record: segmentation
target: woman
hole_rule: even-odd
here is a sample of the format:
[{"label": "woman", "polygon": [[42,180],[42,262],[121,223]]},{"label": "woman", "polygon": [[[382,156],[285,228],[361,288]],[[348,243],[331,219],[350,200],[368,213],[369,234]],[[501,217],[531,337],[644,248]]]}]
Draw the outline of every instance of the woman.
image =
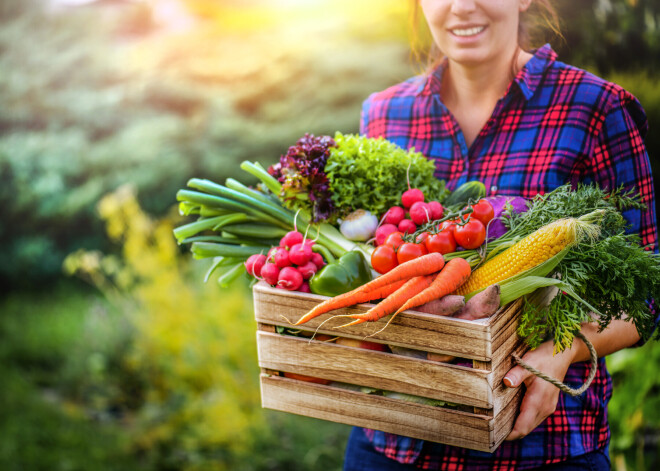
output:
[{"label": "woman", "polygon": [[[430,72],[370,96],[364,103],[360,132],[370,137],[383,136],[404,148],[413,148],[436,161],[437,177],[447,180],[449,190],[474,178],[485,183],[489,194],[535,196],[565,183],[594,182],[604,188],[635,188],[649,209],[628,211],[624,214],[646,245],[657,242],[651,169],[643,141],[647,128],[645,113],[635,98],[623,89],[579,69],[560,63],[549,45],[528,53],[524,44],[524,21],[531,8],[544,10],[557,19],[547,0],[418,0],[441,58]],[[579,397],[571,397],[518,366],[510,370],[503,381],[508,388],[526,387],[520,411],[508,439],[492,454],[436,444],[371,430],[354,429],[346,451],[345,470],[376,469],[506,470],[521,469],[609,469],[607,407],[611,392],[611,382],[603,356],[636,344],[640,339],[633,324],[617,320],[601,333],[594,324],[583,324],[582,333],[591,341],[600,356],[597,374],[590,388]],[[571,348],[554,356],[551,340],[525,355],[524,361],[574,387],[581,385],[589,375],[588,349],[577,339]]]}]

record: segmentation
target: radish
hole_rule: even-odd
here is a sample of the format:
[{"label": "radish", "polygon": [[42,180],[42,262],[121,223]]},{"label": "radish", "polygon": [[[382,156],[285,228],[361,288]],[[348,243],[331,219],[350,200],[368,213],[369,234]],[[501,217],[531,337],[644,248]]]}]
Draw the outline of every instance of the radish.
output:
[{"label": "radish", "polygon": [[266,256],[262,254],[254,254],[249,257],[244,264],[246,268],[248,274],[254,277],[261,277],[261,271],[263,266],[266,262]]},{"label": "radish", "polygon": [[290,259],[289,251],[282,247],[278,247],[273,256],[273,260],[276,266],[281,269],[282,268],[287,267],[292,265],[292,261]]},{"label": "radish", "polygon": [[[298,290],[298,291],[307,293],[311,293],[311,291],[308,281],[307,283],[306,281],[302,283]],[[318,340],[318,335],[317,338]]]},{"label": "radish", "polygon": [[431,218],[432,220],[436,220],[441,219],[444,213],[444,209],[442,205],[437,201],[432,201],[426,204],[429,209],[431,214]]},{"label": "radish", "polygon": [[402,203],[405,208],[411,208],[415,202],[424,202],[424,195],[422,191],[418,189],[414,188],[405,191],[402,195],[401,199]]},{"label": "radish", "polygon": [[428,207],[427,203],[420,201],[416,201],[410,208],[410,217],[415,224],[420,225],[430,222],[431,218],[431,213]]},{"label": "radish", "polygon": [[311,261],[316,265],[318,269],[322,268],[325,264],[325,262],[321,254],[314,252],[313,252],[311,257]]},{"label": "radish", "polygon": [[299,266],[304,265],[309,262],[312,256],[312,250],[311,245],[306,241],[295,245],[289,250],[288,257],[291,263]]},{"label": "radish", "polygon": [[417,226],[416,225],[412,220],[408,219],[404,219],[399,223],[398,228],[398,230],[403,233],[407,233],[411,234],[415,232],[417,230]]},{"label": "radish", "polygon": [[280,268],[278,268],[275,264],[271,262],[266,262],[263,266],[261,270],[261,276],[266,282],[272,286],[277,285],[280,272]]},{"label": "radish", "polygon": [[398,206],[393,206],[388,209],[383,217],[382,222],[383,224],[387,224],[398,225],[400,221],[405,218],[405,211],[402,207]]},{"label": "radish", "polygon": [[405,208],[410,208],[414,203],[419,201],[424,202],[424,196],[423,192],[419,189],[415,188],[411,188],[410,181],[409,172],[412,161],[412,159],[406,171],[406,177],[408,189],[402,194],[401,199],[402,203]]},{"label": "radish", "polygon": [[280,246],[289,249],[295,245],[303,242],[304,238],[303,234],[295,230],[289,232],[282,237],[280,241]]},{"label": "radish", "polygon": [[289,290],[297,290],[301,286],[303,282],[303,278],[300,272],[296,268],[290,267],[285,267],[280,271],[277,282],[277,286]]},{"label": "radish", "polygon": [[283,247],[276,246],[278,247],[271,247],[268,252],[266,256],[268,261],[274,261],[274,257],[277,251]]},{"label": "radish", "polygon": [[312,262],[311,260],[306,263],[295,268],[297,268],[297,269],[301,274],[304,280],[308,280],[309,279],[316,273],[318,269],[317,265]]},{"label": "radish", "polygon": [[399,231],[397,225],[389,223],[381,225],[376,231],[375,234],[375,238],[376,246],[379,246],[383,244],[388,235],[394,232]]}]

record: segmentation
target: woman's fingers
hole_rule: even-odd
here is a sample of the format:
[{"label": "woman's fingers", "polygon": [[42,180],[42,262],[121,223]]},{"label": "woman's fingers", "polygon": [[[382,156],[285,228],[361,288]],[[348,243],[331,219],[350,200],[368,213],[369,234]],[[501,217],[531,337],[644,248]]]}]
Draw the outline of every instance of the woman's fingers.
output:
[{"label": "woman's fingers", "polygon": [[[521,405],[520,411],[513,428],[505,440],[513,440],[524,437],[537,427],[550,415],[556,410],[560,390],[552,384],[536,376],[520,366],[515,366],[507,372],[503,381],[507,387],[520,387],[524,382],[526,389]],[[522,358],[524,362],[562,381],[571,362],[571,356],[566,354],[553,354],[553,343],[546,342],[537,348],[528,352]]]},{"label": "woman's fingers", "polygon": [[524,437],[537,427],[550,415],[555,411],[558,399],[559,391],[555,386],[541,379],[531,375],[526,383],[527,389],[521,403],[520,412],[509,435],[507,436],[506,440],[513,440]]},{"label": "woman's fingers", "polygon": [[506,374],[503,380],[506,387],[512,388],[516,388],[520,386],[525,380],[531,376],[531,373],[526,370],[520,366],[516,366],[509,370]]}]

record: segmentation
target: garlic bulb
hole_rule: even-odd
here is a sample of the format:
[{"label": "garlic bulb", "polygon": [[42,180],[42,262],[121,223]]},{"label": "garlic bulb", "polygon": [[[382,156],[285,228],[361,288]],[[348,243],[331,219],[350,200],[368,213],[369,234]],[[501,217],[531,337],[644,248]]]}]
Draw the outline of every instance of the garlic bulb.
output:
[{"label": "garlic bulb", "polygon": [[347,216],[340,224],[340,232],[348,239],[352,241],[366,241],[374,236],[374,234],[378,226],[378,221],[377,217],[366,210],[358,209]]}]

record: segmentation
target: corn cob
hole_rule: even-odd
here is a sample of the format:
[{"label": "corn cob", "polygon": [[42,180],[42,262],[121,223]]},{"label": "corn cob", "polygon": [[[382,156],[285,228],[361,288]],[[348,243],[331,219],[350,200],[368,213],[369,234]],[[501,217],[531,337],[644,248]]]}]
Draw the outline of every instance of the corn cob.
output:
[{"label": "corn cob", "polygon": [[599,228],[592,223],[574,218],[565,218],[553,222],[542,227],[522,239],[475,270],[466,283],[457,290],[456,294],[465,295],[499,282],[539,265],[552,257],[565,248],[574,244],[585,234],[593,235]]}]

